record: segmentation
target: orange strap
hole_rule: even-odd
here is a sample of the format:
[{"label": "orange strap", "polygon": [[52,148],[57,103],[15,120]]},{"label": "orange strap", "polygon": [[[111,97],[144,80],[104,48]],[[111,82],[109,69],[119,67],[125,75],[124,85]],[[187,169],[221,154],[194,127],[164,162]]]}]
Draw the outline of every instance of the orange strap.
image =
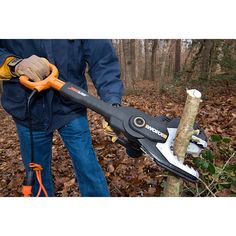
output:
[{"label": "orange strap", "polygon": [[[33,170],[35,171],[37,180],[39,184],[39,189],[37,194],[36,197],[39,197],[42,191],[43,191],[46,197],[48,197],[47,191],[46,190],[42,182],[42,179],[41,172],[43,169],[41,165],[34,163],[30,163],[29,166]],[[23,191],[24,197],[28,197],[31,196],[32,192],[32,186],[23,186],[22,193]]]}]

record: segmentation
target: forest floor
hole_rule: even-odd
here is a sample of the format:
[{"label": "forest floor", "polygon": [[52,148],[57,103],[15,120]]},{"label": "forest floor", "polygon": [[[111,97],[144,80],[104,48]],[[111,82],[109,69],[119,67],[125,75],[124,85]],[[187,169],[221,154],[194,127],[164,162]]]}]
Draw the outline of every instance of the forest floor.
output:
[{"label": "forest floor", "polygon": [[[147,157],[143,157],[134,159],[127,156],[123,147],[112,143],[109,140],[104,134],[101,125],[101,116],[89,110],[89,119],[93,143],[99,161],[106,176],[109,185],[111,196],[117,197],[138,196],[162,196],[164,184],[168,173],[155,164],[152,160]],[[236,81],[219,81],[210,83],[205,86],[201,85],[199,89],[203,94],[203,99],[197,119],[197,121],[204,129],[207,135],[218,134],[232,138],[232,146],[236,147]],[[21,160],[19,144],[14,123],[9,115],[0,107],[0,120],[1,124],[0,135],[0,196],[21,196],[21,189],[24,176],[24,167]],[[143,82],[136,85],[136,91],[123,97],[125,105],[131,106],[139,109],[154,116],[165,115],[172,117],[180,117],[184,106],[186,95],[185,90],[186,88],[182,86],[165,88],[161,93],[156,92],[155,85],[151,82]],[[56,196],[80,196],[74,175],[71,160],[57,132],[56,131],[53,140],[53,154],[52,169],[55,185]],[[94,90],[91,86],[90,91],[94,94]]]}]

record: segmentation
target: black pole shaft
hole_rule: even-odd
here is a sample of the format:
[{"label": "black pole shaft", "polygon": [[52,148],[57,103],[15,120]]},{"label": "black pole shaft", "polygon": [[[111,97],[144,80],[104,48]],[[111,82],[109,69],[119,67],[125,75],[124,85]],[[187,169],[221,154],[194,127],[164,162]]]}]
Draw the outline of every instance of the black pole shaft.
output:
[{"label": "black pole shaft", "polygon": [[88,92],[73,84],[68,82],[60,89],[60,94],[63,96],[67,97],[76,102],[81,104],[90,109],[100,114],[106,118],[109,119],[112,115],[122,119],[120,112],[114,107],[113,107],[109,104],[89,94]]}]

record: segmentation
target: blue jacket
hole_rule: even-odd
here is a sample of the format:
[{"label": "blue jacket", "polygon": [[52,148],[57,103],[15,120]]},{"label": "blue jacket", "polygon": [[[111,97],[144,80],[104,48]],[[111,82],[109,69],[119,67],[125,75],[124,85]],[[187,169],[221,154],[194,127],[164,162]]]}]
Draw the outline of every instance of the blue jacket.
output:
[{"label": "blue jacket", "polygon": [[[101,99],[108,103],[120,103],[123,92],[123,84],[120,78],[120,69],[119,62],[114,49],[110,40],[67,40],[62,39],[58,40],[0,40],[0,66],[7,57],[13,55],[22,58],[26,58],[34,54],[38,56],[47,58],[49,62],[57,66],[59,73],[59,78],[64,81],[71,82],[87,90],[87,85],[85,75],[86,63],[88,63],[90,76],[94,84]],[[51,89],[42,92],[38,95],[32,106],[33,130],[40,130],[51,131],[61,127],[74,119],[79,114],[86,114],[86,108],[67,99],[59,95],[57,91]],[[3,83],[2,106],[13,118],[17,122],[28,127],[28,122],[27,99],[31,91],[20,84],[17,77]]]}]

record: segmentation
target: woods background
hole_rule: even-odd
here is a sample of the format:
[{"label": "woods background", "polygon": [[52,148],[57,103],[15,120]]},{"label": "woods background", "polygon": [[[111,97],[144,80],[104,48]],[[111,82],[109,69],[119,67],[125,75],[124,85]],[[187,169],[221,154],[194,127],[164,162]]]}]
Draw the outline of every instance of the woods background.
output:
[{"label": "woods background", "polygon": [[236,48],[236,40],[212,40],[208,39],[204,40],[183,40],[179,39],[175,40],[145,39],[147,40],[124,39],[126,40],[112,40],[120,59],[122,71],[122,77],[125,83],[126,89],[134,89],[137,82],[147,80],[155,82],[157,89],[161,89],[165,84],[180,80],[187,82],[194,80],[207,80],[224,76],[224,78],[234,77],[236,73],[236,56],[235,52]]},{"label": "woods background", "polygon": [[[135,89],[136,84],[142,81],[152,81],[155,83],[157,91],[161,89],[167,84],[180,80],[184,82],[188,82],[194,80],[199,80],[206,81],[213,78],[234,78],[236,74],[236,40],[213,40],[209,39],[201,40],[184,40],[178,39],[174,40],[160,39],[113,39],[113,43],[120,61],[122,72],[122,79],[124,80],[126,90],[131,90]],[[0,82],[0,91],[2,91],[2,86]]]}]

